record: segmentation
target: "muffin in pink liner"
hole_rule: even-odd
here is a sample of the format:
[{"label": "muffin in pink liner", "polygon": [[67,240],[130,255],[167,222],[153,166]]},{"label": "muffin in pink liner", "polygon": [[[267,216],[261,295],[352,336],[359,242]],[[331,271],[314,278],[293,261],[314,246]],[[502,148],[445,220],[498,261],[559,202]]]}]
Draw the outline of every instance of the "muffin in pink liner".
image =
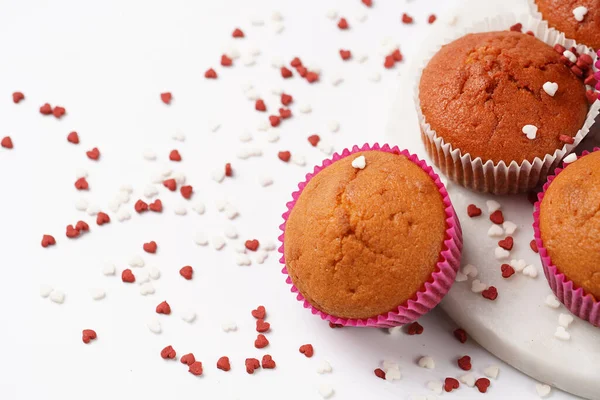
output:
[{"label": "muffin in pink liner", "polygon": [[455,279],[459,267],[462,247],[462,235],[460,225],[445,187],[431,167],[407,151],[377,143],[345,150],[315,167],[293,194],[283,218],[280,253],[286,280],[299,301],[314,314],[335,324],[364,327],[391,327],[410,323],[434,308],[449,290]]},{"label": "muffin in pink liner", "polygon": [[596,326],[600,327],[600,284],[600,249],[600,219],[596,218],[600,188],[600,148],[595,148],[593,152],[584,151],[579,158],[566,159],[563,168],[556,168],[554,176],[549,177],[534,207],[534,236],[538,249],[545,275],[554,294],[572,313]]}]

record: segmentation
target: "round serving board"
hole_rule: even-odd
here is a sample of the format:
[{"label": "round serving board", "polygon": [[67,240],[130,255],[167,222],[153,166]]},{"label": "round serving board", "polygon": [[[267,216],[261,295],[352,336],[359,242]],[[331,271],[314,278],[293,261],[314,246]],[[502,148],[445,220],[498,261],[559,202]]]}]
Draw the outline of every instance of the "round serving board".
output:
[{"label": "round serving board", "polygon": [[[543,273],[539,256],[530,249],[529,243],[533,237],[531,204],[524,195],[514,196],[494,196],[475,193],[448,182],[448,190],[461,221],[464,239],[463,265],[471,264],[477,267],[479,280],[498,289],[498,298],[494,301],[487,300],[471,290],[473,278],[455,284],[441,305],[448,315],[486,349],[511,365],[537,380],[585,398],[600,399],[600,329],[576,317],[568,329],[570,340],[561,340],[555,337],[559,315],[568,312],[562,305],[557,310],[545,304],[547,296],[552,294]],[[454,16],[448,15],[440,19],[428,38],[424,38],[420,54],[402,73],[399,96],[391,111],[387,134],[388,143],[409,149],[430,162],[420,138],[418,122],[413,100],[413,93],[419,70],[429,53],[446,38],[454,36],[477,21],[504,13],[527,16],[528,9],[527,0],[475,0],[456,11],[457,18],[454,24],[449,23]],[[518,227],[514,235],[514,246],[508,260],[497,260],[494,253],[498,242],[505,237],[490,237],[487,230],[492,226],[485,201],[494,199],[500,203],[505,219],[514,222]],[[500,265],[513,259],[522,259],[536,267],[538,276],[533,278],[517,273],[508,280],[501,277]],[[466,211],[468,204],[476,204],[484,212],[479,218],[468,218]],[[597,145],[589,136],[582,145],[587,148]],[[469,10],[468,16],[463,10]]]}]

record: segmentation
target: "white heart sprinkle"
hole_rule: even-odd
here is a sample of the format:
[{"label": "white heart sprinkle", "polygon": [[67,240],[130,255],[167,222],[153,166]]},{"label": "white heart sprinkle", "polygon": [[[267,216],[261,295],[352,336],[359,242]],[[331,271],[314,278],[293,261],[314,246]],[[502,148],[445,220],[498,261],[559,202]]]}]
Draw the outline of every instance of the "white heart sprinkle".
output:
[{"label": "white heart sprinkle", "polygon": [[565,328],[561,326],[558,326],[555,332],[554,336],[559,339],[565,341],[570,339],[570,335],[569,332],[567,332]]},{"label": "white heart sprinkle", "polygon": [[149,268],[148,276],[153,280],[156,280],[160,278],[160,270],[155,266],[153,266]]},{"label": "white heart sprinkle", "polygon": [[533,278],[536,278],[538,275],[538,271],[535,265],[528,265],[522,270],[523,275]]},{"label": "white heart sprinkle", "polygon": [[366,161],[365,156],[361,155],[361,156],[355,158],[352,162],[352,167],[363,170],[366,166]]},{"label": "white heart sprinkle", "polygon": [[110,263],[106,263],[103,268],[102,271],[102,273],[106,276],[115,275],[116,269],[114,264]]},{"label": "white heart sprinkle", "polygon": [[150,331],[156,334],[160,334],[162,331],[161,325],[159,320],[157,319],[153,319],[147,323],[147,326]]},{"label": "white heart sprinkle", "polygon": [[119,222],[123,222],[130,219],[131,217],[131,213],[126,209],[122,209],[118,211],[116,215],[117,219]]},{"label": "white heart sprinkle", "polygon": [[252,134],[249,132],[247,131],[243,133],[238,137],[241,142],[246,143],[252,140],[253,138]]},{"label": "white heart sprinkle", "polygon": [[464,384],[465,384],[470,387],[473,387],[475,383],[475,379],[473,375],[474,374],[469,373],[459,377],[459,381]]},{"label": "white heart sprinkle", "polygon": [[271,65],[272,67],[277,69],[281,68],[284,64],[282,59],[279,57],[273,57],[271,60]]},{"label": "white heart sprinkle", "polygon": [[53,289],[51,286],[47,285],[41,285],[40,288],[40,292],[39,292],[41,297],[46,298],[50,295],[53,290]]},{"label": "white heart sprinkle", "polygon": [[326,13],[326,17],[332,20],[336,19],[338,14],[337,10],[333,9],[329,9]]},{"label": "white heart sprinkle", "polygon": [[152,198],[158,194],[158,189],[153,185],[147,185],[144,190],[144,193],[143,193],[146,198]]},{"label": "white heart sprinkle", "polygon": [[106,294],[104,290],[102,289],[95,288],[90,290],[91,296],[93,300],[100,300],[104,298]]},{"label": "white heart sprinkle", "polygon": [[240,57],[240,53],[236,46],[229,46],[224,52],[225,55],[230,58],[236,60],[234,59],[238,59]]},{"label": "white heart sprinkle", "polygon": [[565,50],[563,53],[563,57],[564,56],[568,59],[573,63],[575,63],[577,62],[577,58],[573,52],[569,50]]},{"label": "white heart sprinkle", "polygon": [[82,168],[79,168],[75,171],[75,175],[77,179],[84,178],[88,177],[88,174],[86,170]]},{"label": "white heart sprinkle", "polygon": [[527,265],[525,260],[521,259],[517,260],[513,259],[508,264],[514,268],[516,272],[522,272],[525,268]]},{"label": "white heart sprinkle", "polygon": [[260,185],[264,187],[265,187],[269,186],[273,184],[273,179],[270,177],[266,176],[262,176],[259,180]]},{"label": "white heart sprinkle", "polygon": [[57,290],[53,290],[49,295],[50,300],[55,303],[60,304],[64,303],[65,295],[62,291]]},{"label": "white heart sprinkle", "polygon": [[320,140],[318,144],[317,143],[317,148],[327,155],[331,155],[333,152],[333,146],[324,140]]},{"label": "white heart sprinkle", "polygon": [[[140,285],[140,294],[144,296],[155,293],[155,289],[151,282],[146,282]],[[137,274],[136,276],[136,281],[137,279]]]},{"label": "white heart sprinkle", "polygon": [[183,320],[188,323],[193,323],[196,318],[196,314],[195,312],[190,310],[185,312],[181,315],[182,320]]},{"label": "white heart sprinkle", "polygon": [[291,159],[291,161],[295,164],[299,166],[305,166],[306,164],[306,160],[304,156],[298,155],[293,155]]},{"label": "white heart sprinkle", "polygon": [[149,273],[144,269],[142,270],[141,270],[135,274],[135,282],[141,286],[142,285],[150,281]]},{"label": "white heart sprinkle", "polygon": [[517,228],[517,225],[514,223],[510,221],[505,221],[502,226],[506,235],[510,235],[514,234]]},{"label": "white heart sprinkle", "polygon": [[[117,198],[113,198],[115,199],[110,200],[108,204],[108,206],[109,210],[115,213],[119,211],[121,204],[120,200]],[[97,211],[95,210],[94,211],[97,215]]]},{"label": "white heart sprinkle", "polygon": [[186,180],[186,175],[181,172],[176,172],[172,174],[171,178],[175,180],[177,184],[181,185],[185,184]]},{"label": "white heart sprinkle", "polygon": [[239,214],[236,208],[233,206],[229,204],[228,204],[225,209],[224,212],[227,218],[231,220],[236,218]]},{"label": "white heart sprinkle", "polygon": [[203,202],[199,201],[197,201],[193,204],[192,208],[196,213],[200,215],[204,214],[205,210],[205,206]]},{"label": "white heart sprinkle", "polygon": [[250,54],[247,54],[243,56],[241,61],[244,66],[251,66],[255,64],[256,62],[254,55]]},{"label": "white heart sprinkle", "polygon": [[488,367],[483,371],[485,375],[489,378],[495,379],[498,377],[499,373],[499,367],[494,365],[492,365]]},{"label": "white heart sprinkle", "polygon": [[212,239],[212,241],[213,247],[217,250],[221,250],[225,245],[225,240],[221,237],[217,236]]},{"label": "white heart sprinkle", "polygon": [[538,383],[536,383],[535,387],[537,394],[541,397],[545,397],[549,395],[551,391],[551,387],[549,385]]},{"label": "white heart sprinkle", "polygon": [[428,389],[439,395],[442,394],[443,387],[443,383],[440,381],[429,381],[427,384]]},{"label": "white heart sprinkle", "polygon": [[478,273],[478,269],[474,266],[470,264],[466,264],[462,269],[462,273],[466,275],[468,277],[474,278],[477,277]]},{"label": "white heart sprinkle", "polygon": [[280,137],[279,133],[273,130],[268,132],[266,138],[268,142],[273,143],[278,141]]},{"label": "white heart sprinkle", "polygon": [[97,215],[100,210],[100,208],[96,205],[89,205],[86,211],[88,215],[93,216]]},{"label": "white heart sprinkle", "polygon": [[339,122],[335,121],[329,121],[327,125],[328,130],[335,133],[335,132],[339,131],[340,126]]},{"label": "white heart sprinkle", "polygon": [[227,225],[224,230],[224,234],[227,238],[231,239],[235,239],[238,237],[238,233],[235,227],[231,225]]},{"label": "white heart sprinkle", "polygon": [[247,249],[246,248],[244,243],[238,243],[234,245],[234,251],[238,253],[245,254]]},{"label": "white heart sprinkle", "polygon": [[199,232],[199,233],[196,234],[194,238],[194,241],[197,245],[204,246],[208,244],[208,240],[205,234]]},{"label": "white heart sprinkle", "polygon": [[250,266],[251,264],[251,260],[249,256],[245,254],[238,254],[236,257],[236,264],[239,266]]},{"label": "white heart sprinkle", "polygon": [[559,325],[565,328],[568,328],[573,321],[574,320],[573,316],[569,314],[561,313],[558,318],[558,321]]},{"label": "white heart sprinkle", "polygon": [[263,264],[266,259],[267,259],[268,255],[268,253],[267,252],[263,250],[258,250],[255,255],[255,259],[258,264]]},{"label": "white heart sprinkle", "polygon": [[227,323],[223,323],[221,327],[224,332],[232,332],[237,330],[237,325],[233,322],[225,322]]},{"label": "white heart sprinkle", "polygon": [[510,251],[507,250],[500,247],[497,247],[495,250],[495,255],[496,259],[500,260],[507,259],[509,256],[510,258]]},{"label": "white heart sprinkle", "polygon": [[434,359],[428,356],[423,356],[425,357],[421,357],[418,361],[418,365],[423,368],[429,369],[433,369],[435,368],[435,364]]},{"label": "white heart sprinkle", "polygon": [[124,191],[120,191],[117,195],[116,197],[121,204],[128,203],[130,200],[130,195],[128,192]]},{"label": "white heart sprinkle", "polygon": [[390,368],[392,369],[388,369],[385,374],[385,378],[387,381],[391,381],[400,380],[402,376],[400,370],[396,368]]},{"label": "white heart sprinkle", "polygon": [[325,360],[323,360],[317,369],[317,373],[321,374],[330,373],[332,372],[332,368],[329,362]]},{"label": "white heart sprinkle", "polygon": [[356,61],[360,63],[363,63],[368,60],[368,55],[365,53],[359,53],[356,57]]},{"label": "white heart sprinkle", "polygon": [[76,201],[75,206],[76,209],[80,211],[86,211],[89,205],[88,201],[82,198],[80,198],[80,199]]},{"label": "white heart sprinkle", "polygon": [[311,108],[310,104],[304,103],[306,104],[301,104],[298,109],[302,113],[310,113],[312,110],[312,106]]},{"label": "white heart sprinkle", "polygon": [[585,16],[588,12],[588,8],[587,8],[584,6],[579,6],[572,10],[574,16],[577,21],[581,22],[583,21]]},{"label": "white heart sprinkle", "polygon": [[391,335],[398,335],[402,333],[402,327],[400,326],[395,326],[397,327],[388,328],[388,333]]},{"label": "white heart sprinkle", "polygon": [[548,95],[553,97],[557,91],[558,89],[558,84],[553,82],[549,82],[549,81],[543,84],[543,89]]},{"label": "white heart sprinkle", "polygon": [[547,296],[545,300],[545,304],[549,307],[555,309],[559,308],[561,303],[559,301],[556,297],[555,295],[551,294]]},{"label": "white heart sprinkle", "polygon": [[263,244],[261,244],[261,248],[267,251],[272,251],[276,249],[277,247],[276,243],[270,239]]},{"label": "white heart sprinkle", "polygon": [[257,100],[259,97],[259,93],[254,89],[252,88],[245,92],[245,94],[247,99],[250,100]]},{"label": "white heart sprinkle", "polygon": [[183,216],[187,214],[187,210],[183,204],[179,204],[173,210],[176,215]]},{"label": "white heart sprinkle", "polygon": [[456,280],[458,282],[463,282],[468,280],[468,276],[463,273],[464,272],[458,271],[456,275],[455,281]]},{"label": "white heart sprinkle", "polygon": [[563,159],[563,163],[568,164],[572,163],[576,161],[577,161],[577,156],[575,153],[571,153],[573,154],[570,154]]},{"label": "white heart sprinkle", "polygon": [[500,209],[501,208],[501,204],[498,202],[494,200],[490,200],[486,201],[486,204],[488,211],[490,214]]},{"label": "white heart sprinkle", "polygon": [[487,285],[484,283],[483,283],[477,279],[476,279],[472,281],[472,286],[471,288],[472,292],[476,293],[480,293],[487,289]]},{"label": "white heart sprinkle", "polygon": [[154,151],[147,149],[149,150],[144,150],[144,151],[142,155],[145,160],[152,161],[156,160],[157,156],[157,155]]},{"label": "white heart sprinkle", "polygon": [[129,259],[128,265],[131,267],[144,267],[145,263],[141,256],[137,255],[135,255]]},{"label": "white heart sprinkle", "polygon": [[369,72],[368,79],[372,82],[379,82],[381,79],[381,74],[378,72],[374,71],[370,73]]},{"label": "white heart sprinkle", "polygon": [[529,125],[525,125],[522,129],[522,132],[526,135],[528,139],[532,140],[536,138],[538,129],[536,126],[527,124]]},{"label": "white heart sprinkle", "polygon": [[320,394],[322,398],[327,399],[333,396],[334,392],[334,389],[330,386],[326,384],[322,384],[319,388],[319,394]]},{"label": "white heart sprinkle", "polygon": [[492,225],[491,225],[487,233],[489,237],[499,237],[504,236],[504,230],[501,226],[494,224]]},{"label": "white heart sprinkle", "polygon": [[398,363],[395,362],[390,360],[384,360],[382,363],[382,369],[386,372],[389,370],[394,369],[398,369],[398,371],[400,367],[399,367]]}]

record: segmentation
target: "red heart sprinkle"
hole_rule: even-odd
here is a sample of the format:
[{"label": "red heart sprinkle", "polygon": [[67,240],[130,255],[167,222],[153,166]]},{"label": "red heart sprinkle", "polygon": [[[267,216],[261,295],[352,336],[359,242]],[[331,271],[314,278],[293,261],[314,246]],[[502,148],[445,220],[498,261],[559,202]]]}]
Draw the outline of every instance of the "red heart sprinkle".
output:
[{"label": "red heart sprinkle", "polygon": [[566,144],[573,144],[574,142],[574,138],[570,136],[562,134],[562,135],[559,136],[559,140],[562,142]]},{"label": "red heart sprinkle", "polygon": [[175,179],[171,178],[164,181],[163,180],[163,185],[171,191],[175,191],[177,186]]},{"label": "red heart sprinkle", "polygon": [[97,216],[96,221],[98,225],[102,225],[110,222],[110,218],[106,213],[102,212],[98,212]]},{"label": "red heart sprinkle", "polygon": [[290,95],[283,93],[281,95],[281,103],[286,106],[292,103],[293,101],[293,97]]},{"label": "red heart sprinkle", "polygon": [[171,313],[171,309],[169,304],[165,301],[162,301],[156,308],[156,313],[161,314],[169,315]]},{"label": "red heart sprinkle", "polygon": [[308,137],[308,140],[311,145],[315,147],[317,146],[320,140],[320,136],[315,134]]},{"label": "red heart sprinkle", "polygon": [[481,393],[486,393],[488,388],[490,385],[490,380],[486,378],[480,378],[476,380],[475,385]]},{"label": "red heart sprinkle", "polygon": [[176,352],[173,348],[173,347],[169,345],[170,346],[166,346],[163,350],[162,349],[160,354],[163,359],[174,359],[176,356]]},{"label": "red heart sprinkle", "polygon": [[466,342],[468,337],[466,332],[464,329],[460,328],[457,328],[453,333],[456,339],[462,343],[464,343]]},{"label": "red heart sprinkle", "polygon": [[467,208],[467,213],[470,218],[476,217],[481,215],[482,214],[482,210],[475,205],[474,204],[470,204]]},{"label": "red heart sprinkle", "polygon": [[437,19],[436,15],[435,14],[431,14],[428,18],[428,22],[429,24],[433,24]]},{"label": "red heart sprinkle", "polygon": [[262,357],[262,368],[265,369],[274,369],[276,366],[276,364],[271,355],[270,355],[267,354]]},{"label": "red heart sprinkle", "polygon": [[586,92],[586,97],[588,101],[589,104],[593,104],[597,99],[598,101],[598,93],[593,91],[594,90],[589,90],[587,91]]},{"label": "red heart sprinkle", "polygon": [[229,371],[231,368],[229,358],[226,356],[222,356],[217,362],[217,368],[224,371]]},{"label": "red heart sprinkle", "polygon": [[293,76],[292,71],[287,68],[284,66],[282,66],[280,70],[281,72],[281,76],[285,79],[289,78]]},{"label": "red heart sprinkle", "polygon": [[262,319],[258,319],[256,322],[256,331],[260,333],[264,333],[270,330],[270,324]]},{"label": "red heart sprinkle", "polygon": [[230,163],[226,163],[225,168],[225,175],[228,177],[232,177],[233,175],[233,171]]},{"label": "red heart sprinkle", "polygon": [[83,177],[78,179],[77,179],[75,183],[75,186],[77,190],[87,190],[89,189],[89,185],[85,177]]},{"label": "red heart sprinkle", "polygon": [[205,78],[210,79],[215,79],[217,78],[217,74],[214,69],[210,68],[204,73]]},{"label": "red heart sprinkle", "polygon": [[530,248],[531,248],[533,252],[538,253],[538,248],[537,244],[535,240],[531,240],[530,244]]},{"label": "red heart sprinkle", "polygon": [[302,66],[302,61],[297,57],[295,57],[290,63],[291,66],[295,68]]},{"label": "red heart sprinkle", "polygon": [[269,115],[269,120],[272,127],[277,127],[280,123],[280,117],[278,116],[271,115],[270,117]]},{"label": "red heart sprinkle", "polygon": [[52,108],[49,103],[45,103],[44,105],[40,107],[40,113],[44,115],[48,115],[52,114]]},{"label": "red heart sprinkle", "polygon": [[339,50],[340,55],[342,59],[343,60],[347,60],[351,58],[351,52],[350,50],[346,50],[340,49],[342,50]]},{"label": "red heart sprinkle", "polygon": [[471,360],[470,356],[465,355],[457,360],[457,363],[460,368],[465,371],[467,371],[471,370],[472,366],[471,365]]},{"label": "red heart sprinkle", "polygon": [[278,158],[283,161],[286,162],[288,162],[289,161],[291,157],[291,153],[288,151],[280,151],[278,154]]},{"label": "red heart sprinkle", "polygon": [[412,24],[414,19],[407,14],[405,12],[402,16],[402,23],[407,24]]},{"label": "red heart sprinkle", "polygon": [[515,272],[514,268],[508,264],[502,264],[501,267],[502,277],[506,279],[507,278],[511,277]]},{"label": "red heart sprinkle", "polygon": [[522,32],[522,24],[520,23],[516,23],[516,24],[510,27],[510,31]]},{"label": "red heart sprinkle", "polygon": [[92,340],[96,339],[97,337],[97,335],[95,331],[91,329],[84,329],[82,332],[82,338],[83,342],[87,344],[88,343]]},{"label": "red heart sprinkle", "polygon": [[255,109],[258,111],[264,112],[267,110],[264,101],[261,99],[257,99],[255,103]]},{"label": "red heart sprinkle", "polygon": [[160,199],[157,199],[147,207],[154,212],[162,212],[162,203]]},{"label": "red heart sprinkle", "polygon": [[18,103],[25,98],[24,94],[21,92],[14,92],[12,95],[13,101],[16,105]]},{"label": "red heart sprinkle", "polygon": [[375,377],[376,376],[381,379],[384,379],[385,381],[385,372],[380,368],[378,368],[374,370]]},{"label": "red heart sprinkle", "polygon": [[232,59],[227,56],[228,55],[223,54],[221,57],[221,65],[227,67],[232,65]]},{"label": "red heart sprinkle", "polygon": [[419,335],[423,333],[424,329],[418,322],[415,322],[408,326],[407,330],[407,334],[410,335]]},{"label": "red heart sprinkle", "polygon": [[160,97],[163,103],[168,104],[166,105],[170,104],[170,103],[172,99],[172,95],[170,92],[160,93]]},{"label": "red heart sprinkle", "polygon": [[500,240],[498,243],[498,246],[504,249],[509,251],[512,250],[514,243],[514,241],[512,237],[511,236],[507,236],[504,240]]},{"label": "red heart sprinkle", "polygon": [[308,72],[307,68],[306,68],[302,66],[298,66],[297,68],[296,66],[296,70],[301,77],[305,78],[307,76]]},{"label": "red heart sprinkle", "polygon": [[122,273],[121,277],[123,282],[128,283],[134,283],[135,281],[135,277],[130,269],[126,269],[122,271]]},{"label": "red heart sprinkle", "polygon": [[489,218],[491,222],[498,225],[503,224],[504,220],[503,214],[501,210],[496,210],[491,214]]},{"label": "red heart sprinkle", "polygon": [[397,48],[389,55],[391,55],[395,62],[400,62],[403,60],[403,56],[399,49]]},{"label": "red heart sprinkle", "polygon": [[56,240],[55,239],[52,235],[48,235],[44,234],[41,243],[42,247],[47,248],[45,247],[51,246],[56,244]]},{"label": "red heart sprinkle", "polygon": [[73,227],[73,225],[68,225],[66,228],[66,236],[69,238],[75,238],[79,236],[80,235],[80,231]]},{"label": "red heart sprinkle", "polygon": [[12,140],[9,136],[5,136],[0,142],[0,145],[5,148],[10,149],[14,148],[13,147],[13,143]]},{"label": "red heart sprinkle", "polygon": [[187,280],[191,280],[193,275],[193,268],[190,266],[185,266],[181,268],[179,272],[181,276],[185,278]]},{"label": "red heart sprinkle", "polygon": [[149,241],[151,242],[144,243],[143,246],[143,250],[147,252],[147,253],[151,253],[153,254],[156,252],[157,248],[157,243],[154,241]]},{"label": "red heart sprinkle", "polygon": [[345,30],[349,28],[349,26],[347,20],[345,18],[341,18],[338,23],[337,25],[339,29]]},{"label": "red heart sprinkle", "polygon": [[144,212],[148,210],[148,204],[143,201],[143,200],[140,199],[135,203],[134,208],[136,212],[140,213]]},{"label": "red heart sprinkle", "polygon": [[279,112],[281,119],[286,119],[292,116],[292,111],[289,109],[283,108],[279,108]]},{"label": "red heart sprinkle", "polygon": [[86,152],[86,154],[89,159],[96,160],[100,157],[100,153],[97,147],[95,147],[91,150]]},{"label": "red heart sprinkle", "polygon": [[253,374],[253,373],[256,369],[260,368],[260,361],[254,358],[247,358],[245,361],[246,370],[248,374]]},{"label": "red heart sprinkle", "polygon": [[89,231],[89,226],[86,222],[82,221],[78,221],[76,224],[75,229],[81,231]]},{"label": "red heart sprinkle", "polygon": [[75,131],[73,131],[68,134],[67,139],[70,143],[77,144],[79,144],[79,137],[77,132]]},{"label": "red heart sprinkle", "polygon": [[177,162],[181,161],[181,156],[178,151],[179,150],[172,150],[169,155],[169,159],[172,161],[176,161]]},{"label": "red heart sprinkle", "polygon": [[203,372],[202,362],[196,361],[190,365],[188,370],[192,375],[197,376],[201,376]]},{"label": "red heart sprinkle", "polygon": [[55,117],[59,119],[66,113],[66,109],[63,107],[59,106],[55,106],[52,112],[52,113]]},{"label": "red heart sprinkle", "polygon": [[311,83],[315,82],[319,80],[319,74],[318,74],[315,72],[310,71],[306,74],[306,78],[309,83]]},{"label": "red heart sprinkle", "polygon": [[245,243],[245,247],[249,250],[251,251],[255,251],[258,249],[259,245],[259,241],[255,239],[251,240],[247,240]]},{"label": "red heart sprinkle", "polygon": [[180,362],[189,366],[189,365],[193,364],[196,360],[194,355],[192,354],[194,353],[188,353],[180,358]]},{"label": "red heart sprinkle", "polygon": [[244,36],[244,35],[243,31],[238,28],[237,28],[233,31],[232,36],[235,38],[243,38]]},{"label": "red heart sprinkle", "polygon": [[193,188],[191,185],[181,186],[180,191],[181,195],[186,199],[190,199],[193,193]]},{"label": "red heart sprinkle", "polygon": [[445,379],[444,385],[444,389],[446,392],[450,392],[455,389],[458,389],[460,385],[459,384],[458,380],[449,377]]},{"label": "red heart sprinkle", "polygon": [[498,292],[496,288],[497,287],[491,286],[490,287],[482,292],[482,296],[487,299],[492,301],[496,300],[497,296],[498,296]]},{"label": "red heart sprinkle", "polygon": [[258,319],[262,319],[264,320],[266,315],[266,311],[265,307],[261,305],[262,306],[258,306],[257,309],[253,310],[252,311],[251,313],[254,318]]},{"label": "red heart sprinkle", "polygon": [[372,0],[361,0],[363,4],[367,6],[367,7],[371,7],[372,5]]},{"label": "red heart sprinkle", "polygon": [[392,55],[385,56],[384,67],[388,69],[392,68],[395,64],[396,61]]},{"label": "red heart sprinkle", "polygon": [[263,334],[259,334],[256,339],[254,343],[254,344],[257,349],[261,349],[269,345],[269,341],[268,340]]},{"label": "red heart sprinkle", "polygon": [[300,345],[299,352],[303,354],[308,358],[310,358],[312,357],[314,353],[314,349],[312,345],[310,344],[306,344],[301,346]]}]

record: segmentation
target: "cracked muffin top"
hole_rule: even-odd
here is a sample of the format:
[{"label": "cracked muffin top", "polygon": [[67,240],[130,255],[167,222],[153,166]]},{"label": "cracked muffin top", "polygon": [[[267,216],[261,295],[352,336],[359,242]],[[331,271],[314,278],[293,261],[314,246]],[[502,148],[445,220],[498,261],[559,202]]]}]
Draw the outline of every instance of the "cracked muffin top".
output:
[{"label": "cracked muffin top", "polygon": [[[306,185],[287,219],[284,238],[286,267],[293,283],[310,304],[321,311],[340,318],[363,319],[376,316],[394,310],[416,294],[431,277],[442,251],[446,227],[443,199],[436,185],[427,173],[404,156],[381,151],[365,151],[340,159],[322,170]],[[366,165],[364,169],[353,168],[352,161],[361,155],[365,156]]]},{"label": "cracked muffin top", "polygon": [[540,207],[540,232],[544,247],[546,248],[553,264],[572,281],[579,287],[600,301],[600,151],[596,151],[585,156],[566,167],[552,182],[547,189]]},{"label": "cracked muffin top", "polygon": [[[566,144],[559,138],[574,137],[584,124],[588,109],[584,84],[562,62],[558,53],[551,47],[532,36],[517,32],[503,31],[472,34],[467,35],[443,47],[430,61],[423,71],[419,87],[419,96],[423,115],[434,131],[455,149],[460,149],[462,154],[470,153],[473,159],[480,157],[484,163],[491,159],[495,164],[504,161],[507,165],[511,162],[533,161],[535,157],[543,158]],[[553,97],[542,88],[546,82],[556,83],[559,87]],[[534,138],[530,138],[522,130],[527,124],[538,128]]]},{"label": "cracked muffin top", "polygon": [[[549,26],[565,33],[566,37],[574,39],[579,43],[583,44],[595,49],[600,49],[600,0],[534,0],[543,18],[548,21]],[[586,11],[576,10],[582,7]],[[581,21],[576,18],[577,13]]]}]

